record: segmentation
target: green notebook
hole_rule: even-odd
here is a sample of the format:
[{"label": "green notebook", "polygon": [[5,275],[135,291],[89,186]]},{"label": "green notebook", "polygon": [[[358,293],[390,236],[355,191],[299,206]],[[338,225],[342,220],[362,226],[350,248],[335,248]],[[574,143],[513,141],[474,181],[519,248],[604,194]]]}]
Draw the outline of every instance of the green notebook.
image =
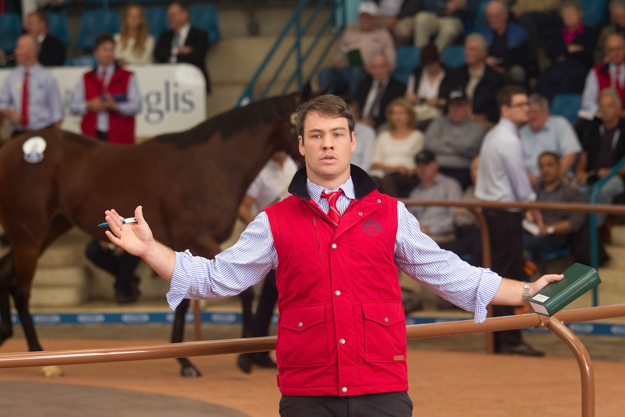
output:
[{"label": "green notebook", "polygon": [[597,272],[594,268],[578,263],[576,263],[563,272],[564,276],[562,280],[550,283],[529,299],[531,305],[535,312],[542,315],[551,316],[555,314],[576,299],[601,283]]},{"label": "green notebook", "polygon": [[355,49],[351,50],[346,53],[346,57],[348,62],[351,67],[361,67],[364,65],[361,54],[359,49]]}]

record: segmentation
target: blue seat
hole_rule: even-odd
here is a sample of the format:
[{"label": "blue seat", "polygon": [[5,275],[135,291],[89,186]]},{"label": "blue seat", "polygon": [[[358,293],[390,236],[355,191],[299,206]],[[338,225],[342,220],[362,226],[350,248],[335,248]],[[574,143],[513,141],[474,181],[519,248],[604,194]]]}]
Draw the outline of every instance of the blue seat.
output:
[{"label": "blue seat", "polygon": [[606,22],[608,18],[606,14],[606,0],[578,0],[582,7],[584,13],[583,18],[585,24],[589,26],[593,26],[597,24],[602,22]]},{"label": "blue seat", "polygon": [[472,32],[479,33],[486,28],[487,23],[486,16],[486,7],[489,1],[482,1],[477,10],[477,13],[473,22]]},{"label": "blue seat", "polygon": [[149,8],[145,8],[145,13],[148,24],[148,28],[151,35],[157,40],[161,33],[168,30],[169,28],[167,20],[167,9],[164,7],[151,7]]},{"label": "blue seat", "polygon": [[78,36],[76,41],[75,48],[82,49],[93,49],[94,43],[97,37],[103,33],[112,34],[119,32],[120,24],[118,11],[112,10],[89,10],[83,12],[80,22]]},{"label": "blue seat", "polygon": [[397,49],[397,65],[392,75],[398,80],[404,83],[407,83],[409,76],[413,69],[421,64],[421,48],[410,46],[403,46]]},{"label": "blue seat", "polygon": [[66,59],[65,65],[68,66],[82,67],[83,66],[96,67],[96,60],[94,56],[90,54],[86,54],[88,55],[83,55],[71,56]]},{"label": "blue seat", "polygon": [[0,16],[0,48],[7,52],[13,51],[16,45],[18,39],[22,34],[20,18],[18,14],[12,13],[7,13]]},{"label": "blue seat", "polygon": [[463,45],[451,45],[446,47],[443,51],[441,55],[441,62],[448,67],[453,68],[457,68],[465,63],[464,50],[465,49]]},{"label": "blue seat", "polygon": [[68,21],[66,12],[47,12],[48,26],[48,32],[53,35],[59,38],[65,45],[65,46],[69,46],[70,39],[69,38]]},{"label": "blue seat", "polygon": [[209,38],[209,43],[215,43],[221,39],[217,9],[213,6],[193,6],[189,8],[190,10],[190,19],[192,25],[208,32]]},{"label": "blue seat", "polygon": [[574,124],[578,119],[577,113],[581,107],[582,95],[580,94],[559,94],[554,97],[550,107],[552,114],[562,116],[568,119],[571,124]]}]

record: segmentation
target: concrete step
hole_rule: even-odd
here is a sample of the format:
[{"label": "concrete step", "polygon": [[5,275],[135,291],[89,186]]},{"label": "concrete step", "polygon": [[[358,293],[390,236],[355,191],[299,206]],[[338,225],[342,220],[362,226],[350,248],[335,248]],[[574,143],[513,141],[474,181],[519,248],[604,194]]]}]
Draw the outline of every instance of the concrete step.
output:
[{"label": "concrete step", "polygon": [[610,232],[611,234],[612,246],[625,247],[625,225],[615,225],[611,228]]},{"label": "concrete step", "polygon": [[79,265],[83,263],[85,258],[84,253],[88,241],[77,243],[64,243],[60,242],[49,247],[39,259],[38,262],[38,269],[43,268],[56,268],[71,265]]},{"label": "concrete step", "polygon": [[85,268],[82,265],[80,261],[78,266],[73,266],[57,267],[53,268],[49,267],[37,269],[34,276],[33,287],[57,287],[74,286],[84,288],[87,284],[87,276]]},{"label": "concrete step", "polygon": [[613,244],[611,245],[606,245],[605,247],[606,251],[610,257],[610,259],[606,266],[607,268],[617,270],[622,270],[625,274],[625,246],[617,246]]},{"label": "concrete step", "polygon": [[85,287],[73,286],[60,286],[58,287],[34,287],[31,293],[30,305],[34,307],[56,307],[75,306],[87,301],[87,292]]}]

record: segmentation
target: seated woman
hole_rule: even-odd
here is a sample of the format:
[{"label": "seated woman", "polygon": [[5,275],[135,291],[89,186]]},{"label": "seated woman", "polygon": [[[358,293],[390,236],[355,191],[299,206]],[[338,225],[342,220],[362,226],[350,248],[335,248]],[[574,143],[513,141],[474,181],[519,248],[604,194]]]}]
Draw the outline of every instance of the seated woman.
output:
[{"label": "seated woman", "polygon": [[147,21],[144,10],[140,5],[129,5],[125,11],[121,20],[121,33],[114,34],[115,46],[115,58],[122,64],[133,64],[138,65],[145,64],[149,64],[153,62],[153,53],[155,45],[155,39],[149,34]]},{"label": "seated woman", "polygon": [[397,98],[390,102],[386,109],[386,114],[390,129],[379,134],[377,139],[372,162],[372,177],[378,183],[381,192],[393,197],[406,196],[408,192],[419,183],[414,171],[415,165],[414,156],[424,148],[424,136],[422,132],[415,129],[417,118],[411,103],[406,98]]},{"label": "seated woman", "polygon": [[441,62],[438,50],[434,44],[430,43],[421,49],[421,61],[422,65],[414,68],[408,80],[407,89],[405,96],[414,106],[419,122],[428,121],[433,119],[443,114],[446,102],[445,100],[449,93],[449,79],[450,72]]},{"label": "seated woman", "polygon": [[582,20],[583,12],[580,4],[576,1],[567,0],[562,3],[560,10],[564,25],[562,31],[552,37],[546,52],[552,63],[539,78],[535,90],[551,101],[556,94],[574,93],[582,93],[587,75],[593,64],[593,52],[596,41],[596,33],[589,27],[585,26]]}]

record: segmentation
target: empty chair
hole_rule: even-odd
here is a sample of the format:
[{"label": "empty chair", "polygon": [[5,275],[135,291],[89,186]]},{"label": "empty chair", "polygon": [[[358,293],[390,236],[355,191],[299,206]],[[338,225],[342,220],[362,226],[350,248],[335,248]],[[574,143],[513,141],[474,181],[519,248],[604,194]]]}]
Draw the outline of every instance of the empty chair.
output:
[{"label": "empty chair", "polygon": [[88,11],[84,11],[81,17],[78,36],[75,47],[79,49],[92,49],[96,38],[101,34],[106,33],[111,34],[118,33],[120,29],[119,15],[117,11],[111,10],[92,10]]},{"label": "empty chair", "polygon": [[402,82],[407,83],[410,74],[413,69],[421,64],[421,48],[410,46],[404,46],[397,49],[397,65],[393,73],[393,77]]},{"label": "empty chair", "polygon": [[48,24],[48,32],[53,35],[59,38],[65,45],[65,46],[69,46],[70,39],[69,38],[68,21],[66,12],[47,12]]},{"label": "empty chair", "polygon": [[559,115],[567,118],[570,123],[574,124],[578,119],[577,113],[581,107],[582,94],[559,94],[554,97],[550,107],[551,113],[555,115]]},{"label": "empty chair", "polygon": [[169,29],[167,19],[167,9],[164,7],[152,7],[144,9],[149,30],[150,34],[157,40],[161,33]]},{"label": "empty chair", "polygon": [[192,6],[189,8],[191,25],[208,32],[209,38],[209,43],[215,43],[221,39],[217,10],[214,6]]},{"label": "empty chair", "polygon": [[465,63],[464,50],[464,45],[451,45],[446,47],[443,51],[441,55],[441,62],[448,67],[453,68],[459,67]]},{"label": "empty chair", "polygon": [[21,34],[21,24],[19,14],[7,13],[0,16],[0,48],[5,51],[13,51],[17,41]]}]

